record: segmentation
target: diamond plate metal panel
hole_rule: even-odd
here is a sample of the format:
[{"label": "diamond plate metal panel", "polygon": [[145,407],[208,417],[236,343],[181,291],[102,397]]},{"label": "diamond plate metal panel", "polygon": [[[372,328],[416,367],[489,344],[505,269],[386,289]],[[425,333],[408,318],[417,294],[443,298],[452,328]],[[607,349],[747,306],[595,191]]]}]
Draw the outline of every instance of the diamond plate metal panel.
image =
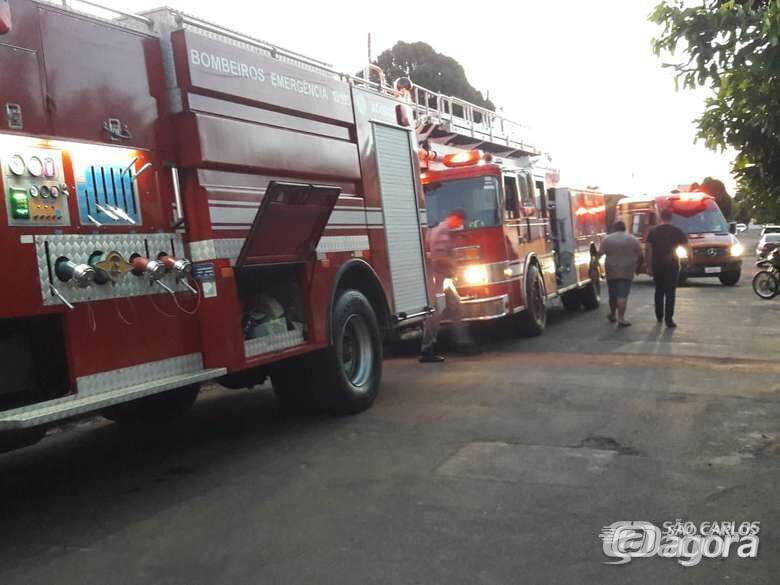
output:
[{"label": "diamond plate metal panel", "polygon": [[194,262],[201,262],[213,260],[217,259],[215,248],[215,240],[203,240],[201,241],[190,242],[189,249],[190,247],[190,259]]},{"label": "diamond plate metal panel", "polygon": [[357,235],[355,236],[325,236],[320,239],[317,248],[317,253],[338,252],[352,252],[365,250],[369,250],[369,240],[367,235]]},{"label": "diamond plate metal panel", "polygon": [[202,354],[197,353],[151,362],[77,378],[77,388],[79,396],[87,396],[147,383],[202,369],[203,367]]},{"label": "diamond plate metal panel", "polygon": [[288,348],[303,344],[305,340],[302,329],[297,329],[285,333],[265,336],[245,341],[245,355],[247,358]]},{"label": "diamond plate metal panel", "polygon": [[0,430],[27,428],[46,424],[87,413],[151,395],[216,378],[226,373],[226,367],[206,370],[200,370],[111,391],[100,394],[86,396],[74,395],[37,404],[18,408],[0,413]]},{"label": "diamond plate metal panel", "polygon": [[[53,271],[57,258],[64,256],[77,263],[86,263],[94,250],[101,250],[107,253],[116,249],[127,261],[133,253],[147,255],[147,245],[150,256],[155,258],[159,252],[164,251],[183,256],[184,246],[181,234],[103,234],[87,235],[67,234],[65,235],[35,235],[36,252],[43,304],[48,305],[62,304],[60,300],[51,293],[50,266]],[[59,290],[73,303],[121,298],[154,294],[169,294],[161,287],[150,284],[147,279],[127,274],[116,284],[93,285],[84,289],[80,289],[66,282],[61,282],[55,278],[53,284]],[[166,276],[161,281],[172,289],[184,292],[188,290],[184,285],[177,284],[173,276]]]},{"label": "diamond plate metal panel", "polygon": [[216,258],[223,258],[228,259],[234,264],[240,252],[245,240],[244,238],[225,238],[223,239],[217,239],[214,241],[216,254]]}]

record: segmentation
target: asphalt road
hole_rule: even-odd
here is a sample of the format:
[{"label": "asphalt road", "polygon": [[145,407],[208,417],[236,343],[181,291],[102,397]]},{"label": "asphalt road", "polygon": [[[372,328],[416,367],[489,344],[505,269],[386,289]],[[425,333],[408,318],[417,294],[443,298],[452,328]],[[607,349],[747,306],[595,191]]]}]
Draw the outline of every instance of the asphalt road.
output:
[{"label": "asphalt road", "polygon": [[[0,457],[0,584],[198,585],[203,584],[547,584],[777,584],[779,579],[780,381],[777,335],[780,301],[760,302],[750,289],[748,269],[741,283],[731,289],[703,279],[679,290],[678,329],[670,331],[654,323],[650,282],[636,282],[629,309],[634,326],[621,331],[606,323],[604,311],[571,313],[552,308],[547,332],[537,339],[514,339],[508,332],[482,331],[485,353],[475,357],[453,357],[441,365],[419,365],[411,354],[387,359],[382,393],[372,410],[353,418],[297,418],[281,415],[270,391],[205,391],[190,416],[164,429],[126,429],[95,418],[58,430],[37,446]],[[607,566],[598,534],[602,527],[617,521],[642,520],[659,524],[674,520],[761,522],[758,558],[705,559],[689,568],[671,559],[638,558],[623,566]],[[745,240],[753,250],[755,236]]]}]

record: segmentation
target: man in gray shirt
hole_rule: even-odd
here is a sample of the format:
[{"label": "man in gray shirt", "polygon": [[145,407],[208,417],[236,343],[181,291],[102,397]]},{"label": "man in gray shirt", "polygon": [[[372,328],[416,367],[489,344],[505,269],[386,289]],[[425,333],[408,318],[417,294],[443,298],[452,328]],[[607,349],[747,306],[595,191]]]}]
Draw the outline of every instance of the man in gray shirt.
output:
[{"label": "man in gray shirt", "polygon": [[627,233],[625,223],[621,221],[616,221],[613,227],[613,232],[604,238],[600,245],[599,256],[606,256],[605,266],[609,297],[610,312],[607,317],[610,322],[617,322],[619,327],[627,327],[632,324],[625,319],[628,298],[635,273],[642,258],[641,244],[635,236]]}]

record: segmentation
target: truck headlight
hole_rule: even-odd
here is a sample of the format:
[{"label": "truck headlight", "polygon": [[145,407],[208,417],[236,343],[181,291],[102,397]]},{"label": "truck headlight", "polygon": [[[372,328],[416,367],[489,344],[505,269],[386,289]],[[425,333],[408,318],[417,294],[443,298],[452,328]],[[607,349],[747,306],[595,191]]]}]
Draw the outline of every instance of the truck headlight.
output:
[{"label": "truck headlight", "polygon": [[744,247],[741,243],[737,242],[731,246],[731,255],[734,256],[741,256],[744,252]]},{"label": "truck headlight", "polygon": [[678,246],[675,251],[677,258],[682,259],[687,259],[688,257],[688,253],[685,247],[683,246]]},{"label": "truck headlight", "polygon": [[488,276],[486,266],[479,264],[471,265],[466,267],[463,273],[463,279],[466,285],[476,285],[487,284],[488,280]]}]

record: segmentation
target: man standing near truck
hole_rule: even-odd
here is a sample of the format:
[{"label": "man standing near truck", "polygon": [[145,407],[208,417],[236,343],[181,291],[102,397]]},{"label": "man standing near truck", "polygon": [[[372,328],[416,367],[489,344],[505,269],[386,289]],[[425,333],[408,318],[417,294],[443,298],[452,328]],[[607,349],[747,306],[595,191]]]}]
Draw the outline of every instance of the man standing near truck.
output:
[{"label": "man standing near truck", "polygon": [[444,357],[434,352],[441,321],[445,314],[453,323],[453,331],[459,348],[468,353],[475,353],[475,348],[466,324],[461,321],[460,302],[456,292],[450,287],[445,287],[445,282],[454,278],[456,271],[454,233],[462,228],[466,217],[465,211],[461,209],[454,209],[436,226],[430,229],[428,235],[428,247],[432,263],[435,294],[445,293],[446,307],[443,311],[437,311],[426,320],[419,361],[423,363],[439,363],[444,361]]},{"label": "man standing near truck", "polygon": [[650,230],[647,239],[648,246],[647,261],[648,268],[655,281],[655,312],[658,323],[665,321],[666,327],[673,328],[677,325],[673,319],[676,297],[676,289],[678,284],[680,272],[680,262],[677,253],[678,247],[687,245],[688,241],[687,237],[683,231],[671,223],[673,216],[671,209],[665,208],[660,211],[661,224],[654,227]]},{"label": "man standing near truck", "polygon": [[638,239],[633,235],[626,233],[626,226],[624,222],[618,221],[613,224],[611,233],[602,240],[598,256],[606,256],[605,266],[609,297],[609,303],[610,311],[607,317],[610,322],[617,322],[619,327],[627,327],[632,324],[625,319],[628,298],[634,276],[642,257],[641,245]]}]

